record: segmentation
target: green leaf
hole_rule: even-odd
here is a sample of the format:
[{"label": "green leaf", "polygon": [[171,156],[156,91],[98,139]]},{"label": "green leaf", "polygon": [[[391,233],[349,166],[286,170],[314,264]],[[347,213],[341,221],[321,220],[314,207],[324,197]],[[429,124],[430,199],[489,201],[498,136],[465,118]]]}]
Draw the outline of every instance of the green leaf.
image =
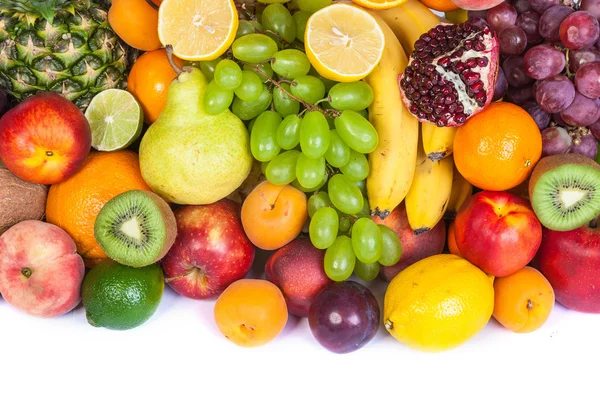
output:
[{"label": "green leaf", "polygon": [[35,9],[51,24],[53,21],[55,9],[56,0],[30,0]]}]

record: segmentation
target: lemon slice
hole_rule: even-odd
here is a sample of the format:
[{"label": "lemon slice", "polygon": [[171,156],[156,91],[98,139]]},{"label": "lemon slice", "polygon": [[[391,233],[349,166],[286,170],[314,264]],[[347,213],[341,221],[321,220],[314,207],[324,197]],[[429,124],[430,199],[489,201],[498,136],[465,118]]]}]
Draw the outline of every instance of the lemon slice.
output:
[{"label": "lemon slice", "polygon": [[159,39],[164,46],[171,45],[176,56],[185,60],[195,61],[216,59],[226,51],[234,40],[239,23],[237,11],[233,0],[164,0],[161,5],[159,11],[158,29]]},{"label": "lemon slice", "polygon": [[331,80],[342,82],[350,82],[359,80],[365,77],[374,69],[381,59],[385,44],[384,35],[377,21],[365,10],[348,3],[335,3],[318,11],[311,16],[307,23],[305,34],[305,51],[311,63],[320,75]]}]

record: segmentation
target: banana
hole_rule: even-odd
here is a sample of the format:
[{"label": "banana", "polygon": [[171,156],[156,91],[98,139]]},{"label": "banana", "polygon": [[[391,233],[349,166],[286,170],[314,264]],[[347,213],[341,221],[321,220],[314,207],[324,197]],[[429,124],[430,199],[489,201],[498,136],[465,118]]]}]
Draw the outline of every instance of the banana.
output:
[{"label": "banana", "polygon": [[453,219],[460,208],[472,195],[473,190],[473,186],[461,175],[455,166],[453,176],[452,189],[449,202],[444,218],[449,219]]},{"label": "banana", "polygon": [[453,143],[458,127],[438,127],[437,125],[429,123],[421,123],[421,132],[424,150],[428,158],[434,161],[438,161],[452,154],[453,150]]},{"label": "banana", "polygon": [[418,0],[408,0],[398,6],[385,10],[379,10],[375,13],[382,18],[390,27],[400,41],[406,53],[409,55],[414,51],[414,43],[418,40],[421,35],[440,23],[440,18],[435,14],[426,6]]},{"label": "banana", "polygon": [[398,82],[398,77],[404,70],[407,65],[408,59],[400,43],[394,33],[382,19],[376,13],[371,12],[384,32],[386,44],[381,61],[369,76],[364,80],[372,87],[374,94],[374,99],[369,109],[369,118],[378,133],[379,141],[377,148],[369,156],[369,162],[370,172],[366,183],[371,215],[376,215],[383,219],[404,199],[411,185],[414,173],[416,160],[419,126],[418,122],[404,106],[399,93]]},{"label": "banana", "polygon": [[452,157],[447,157],[439,161],[433,161],[428,158],[422,146],[422,140],[420,140],[418,149],[416,169],[414,179],[405,200],[406,211],[409,224],[416,235],[423,233],[432,229],[443,217],[447,208],[451,194],[452,188],[454,163]]}]

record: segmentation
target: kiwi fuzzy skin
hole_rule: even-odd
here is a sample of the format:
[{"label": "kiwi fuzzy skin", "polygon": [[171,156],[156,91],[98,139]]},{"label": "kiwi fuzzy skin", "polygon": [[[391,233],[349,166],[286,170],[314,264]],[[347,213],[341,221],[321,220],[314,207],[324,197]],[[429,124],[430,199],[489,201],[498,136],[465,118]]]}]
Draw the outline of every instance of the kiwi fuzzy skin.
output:
[{"label": "kiwi fuzzy skin", "polygon": [[163,249],[158,257],[155,262],[163,258],[167,253],[170,249],[174,243],[177,235],[177,223],[173,212],[171,208],[167,202],[155,193],[148,191],[144,191],[148,196],[152,198],[159,208],[162,215],[165,223],[166,233],[165,243]]}]

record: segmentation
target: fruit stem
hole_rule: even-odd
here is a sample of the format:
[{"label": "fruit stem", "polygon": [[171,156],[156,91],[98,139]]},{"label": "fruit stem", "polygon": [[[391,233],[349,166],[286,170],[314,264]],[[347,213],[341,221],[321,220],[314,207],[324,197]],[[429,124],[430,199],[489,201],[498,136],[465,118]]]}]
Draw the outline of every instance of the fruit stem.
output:
[{"label": "fruit stem", "polygon": [[31,268],[25,267],[21,269],[20,273],[28,279],[29,278],[30,278],[33,273],[33,270]]},{"label": "fruit stem", "polygon": [[527,302],[527,308],[528,310],[532,310],[533,308],[533,304],[531,299],[528,299]]},{"label": "fruit stem", "polygon": [[246,8],[246,2],[241,2],[235,1],[236,9],[237,7],[238,12],[243,19],[250,20],[256,20],[256,16]]},{"label": "fruit stem", "polygon": [[154,4],[152,0],[146,0],[146,1],[150,7],[151,6],[154,10],[158,11],[159,9],[159,8],[155,3]]},{"label": "fruit stem", "polygon": [[171,44],[167,44],[165,47],[166,52],[168,60],[169,63],[172,68],[178,75],[182,73],[183,69],[178,66],[174,61],[173,56],[173,48]]},{"label": "fruit stem", "polygon": [[386,322],[385,320],[384,326],[388,331],[393,329],[393,322],[391,320],[387,319],[386,318]]}]

